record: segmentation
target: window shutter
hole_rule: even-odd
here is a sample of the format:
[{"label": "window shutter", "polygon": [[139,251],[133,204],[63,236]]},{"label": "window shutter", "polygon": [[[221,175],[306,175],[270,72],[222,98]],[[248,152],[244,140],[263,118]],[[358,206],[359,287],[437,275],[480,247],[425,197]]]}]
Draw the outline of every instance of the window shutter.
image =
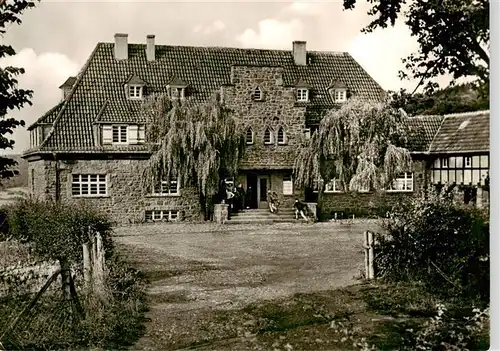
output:
[{"label": "window shutter", "polygon": [[102,143],[105,144],[111,144],[112,142],[112,126],[110,125],[103,125],[102,130]]},{"label": "window shutter", "polygon": [[130,125],[128,129],[129,133],[128,137],[129,141],[129,144],[137,144],[138,142],[138,126],[136,125]]},{"label": "window shutter", "polygon": [[145,127],[144,125],[140,125],[138,131],[138,143],[144,143],[145,141]]}]

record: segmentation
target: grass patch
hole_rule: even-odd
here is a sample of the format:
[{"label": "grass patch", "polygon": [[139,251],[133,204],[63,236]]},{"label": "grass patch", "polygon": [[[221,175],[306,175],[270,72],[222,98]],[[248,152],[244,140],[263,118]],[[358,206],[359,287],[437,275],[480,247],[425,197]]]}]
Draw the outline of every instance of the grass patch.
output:
[{"label": "grass patch", "polygon": [[416,317],[430,317],[436,314],[436,305],[440,300],[424,290],[424,285],[419,283],[380,283],[375,286],[366,286],[363,290],[363,299],[371,310],[378,313],[398,317],[405,317],[409,316]]}]

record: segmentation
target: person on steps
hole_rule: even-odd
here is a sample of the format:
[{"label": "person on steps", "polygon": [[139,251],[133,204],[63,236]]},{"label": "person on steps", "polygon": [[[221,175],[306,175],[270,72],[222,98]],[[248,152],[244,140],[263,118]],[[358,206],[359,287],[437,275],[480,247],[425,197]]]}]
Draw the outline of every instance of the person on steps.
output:
[{"label": "person on steps", "polygon": [[268,191],[268,202],[269,208],[271,213],[275,213],[278,211],[277,202],[277,195],[275,192],[271,193],[271,191]]},{"label": "person on steps", "polygon": [[295,217],[297,221],[299,218],[299,214],[308,222],[309,222],[309,218],[306,215],[306,214],[308,210],[307,205],[296,199],[295,202],[294,206],[295,212]]}]

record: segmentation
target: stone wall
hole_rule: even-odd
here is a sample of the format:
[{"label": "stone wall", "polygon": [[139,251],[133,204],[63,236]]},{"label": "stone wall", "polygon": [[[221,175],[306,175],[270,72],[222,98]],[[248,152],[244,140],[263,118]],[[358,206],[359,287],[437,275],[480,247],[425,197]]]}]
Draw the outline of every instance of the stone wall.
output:
[{"label": "stone wall", "polygon": [[[121,224],[134,223],[139,223],[145,220],[145,210],[179,210],[181,219],[198,219],[200,212],[199,198],[195,190],[191,188],[184,188],[180,190],[180,195],[162,196],[155,196],[147,193],[142,186],[142,176],[146,161],[142,159],[116,159],[112,160],[74,160],[67,163],[59,161],[60,197],[61,201],[73,202],[84,201],[88,203],[111,216],[112,219]],[[104,196],[94,197],[73,197],[71,191],[71,174],[106,174],[108,194]],[[47,182],[38,181],[42,186],[35,191],[35,195],[45,195],[45,197],[55,199],[56,195],[56,161],[40,161],[30,162],[30,168],[33,167],[37,175],[36,179],[46,176]]]},{"label": "stone wall", "polygon": [[[276,67],[233,66],[232,71],[232,85],[223,87],[224,102],[232,109],[236,111],[241,123],[246,127],[251,127],[254,134],[254,145],[248,145],[243,159],[241,163],[241,169],[279,169],[292,168],[296,153],[304,135],[305,123],[305,106],[297,106],[294,87],[283,87],[283,68]],[[271,127],[274,132],[274,144],[270,145],[264,144],[264,135],[266,127]],[[277,133],[280,126],[284,128],[286,135],[286,145],[277,145]],[[253,94],[258,86],[263,93],[263,101],[254,101]]]},{"label": "stone wall", "polygon": [[332,219],[334,212],[343,212],[347,214],[359,216],[382,215],[394,205],[406,198],[410,196],[419,196],[420,192],[423,188],[428,175],[425,166],[425,161],[419,160],[414,160],[414,192],[390,192],[380,191],[365,193],[348,192],[330,193],[323,193],[321,197],[318,201],[319,215],[320,220]]},{"label": "stone wall", "polygon": [[[59,266],[56,262],[39,262],[41,263],[23,264],[19,264],[7,267],[0,271],[0,297],[33,294],[37,293],[44,285],[52,274],[55,273]],[[54,290],[60,289],[61,283],[60,275],[57,281],[52,284],[49,289]]]}]

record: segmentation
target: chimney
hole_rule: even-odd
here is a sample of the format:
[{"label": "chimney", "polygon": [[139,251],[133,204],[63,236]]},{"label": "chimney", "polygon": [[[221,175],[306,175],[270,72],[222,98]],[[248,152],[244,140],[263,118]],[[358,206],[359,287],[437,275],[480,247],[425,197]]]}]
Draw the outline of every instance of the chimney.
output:
[{"label": "chimney", "polygon": [[115,55],[115,59],[120,60],[124,60],[128,59],[128,34],[116,33],[115,36],[115,46],[114,51]]},{"label": "chimney", "polygon": [[307,54],[306,49],[306,41],[294,41],[293,44],[293,55],[295,64],[298,65],[305,66],[307,63],[306,58]]},{"label": "chimney", "polygon": [[155,61],[155,35],[147,35],[147,44],[146,53],[147,61]]}]

